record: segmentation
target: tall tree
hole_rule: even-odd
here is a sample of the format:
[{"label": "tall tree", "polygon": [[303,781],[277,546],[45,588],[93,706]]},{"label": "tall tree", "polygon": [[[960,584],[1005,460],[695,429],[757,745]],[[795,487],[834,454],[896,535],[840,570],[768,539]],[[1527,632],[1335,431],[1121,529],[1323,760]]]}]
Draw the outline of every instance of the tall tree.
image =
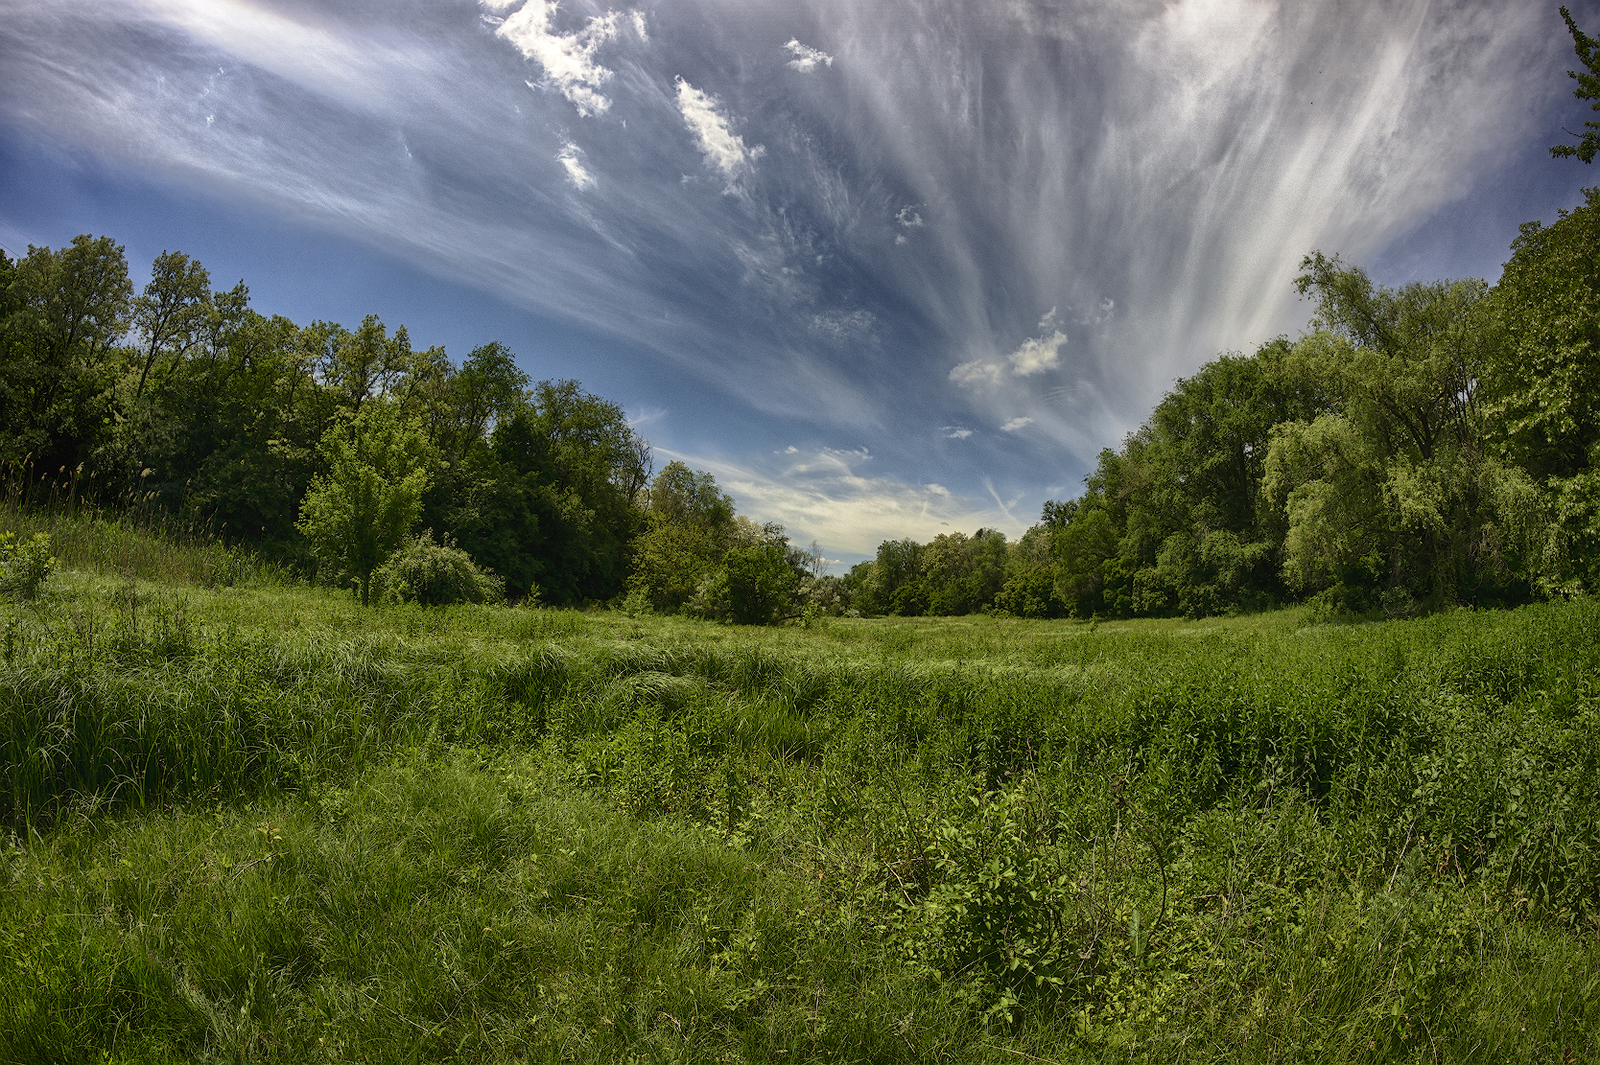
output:
[{"label": "tall tree", "polygon": [[643,517],[630,501],[647,475],[648,450],[629,426],[620,407],[587,393],[574,381],[545,381],[536,386],[530,400],[495,426],[490,447],[477,466],[484,483],[492,485],[473,524],[456,533],[463,548],[504,577],[511,594],[523,594],[537,582],[547,602],[561,603],[608,599],[622,592],[628,572],[628,545]]},{"label": "tall tree", "polygon": [[1306,257],[1298,287],[1319,299],[1313,332],[1295,344],[1293,359],[1334,398],[1336,411],[1281,424],[1274,431],[1267,464],[1266,492],[1288,515],[1285,574],[1302,591],[1331,590],[1364,607],[1379,593],[1389,593],[1392,606],[1433,605],[1499,593],[1511,575],[1503,554],[1508,526],[1515,525],[1533,486],[1525,476],[1487,455],[1477,387],[1488,355],[1483,281],[1455,281],[1390,289],[1373,284],[1363,271],[1318,254]]},{"label": "tall tree", "polygon": [[1554,587],[1575,579],[1592,591],[1600,586],[1600,251],[1600,189],[1588,189],[1585,204],[1545,227],[1536,221],[1524,224],[1492,297],[1497,342],[1485,376],[1486,402],[1503,456],[1526,469],[1550,495],[1557,527],[1540,573]]},{"label": "tall tree", "polygon": [[118,370],[115,347],[127,331],[132,288],[122,247],[106,237],[79,236],[59,251],[31,245],[27,255],[8,269],[7,313],[0,325],[0,446],[8,463],[19,464],[31,453],[35,468],[53,473],[91,459],[107,437],[111,421],[111,388]]},{"label": "tall tree", "polygon": [[628,587],[648,597],[655,610],[678,611],[688,603],[703,582],[716,570],[733,544],[734,516],[733,500],[719,489],[712,474],[694,470],[678,460],[665,466],[648,487],[645,525],[632,544]]},{"label": "tall tree", "polygon": [[151,280],[132,305],[132,326],[139,334],[143,351],[135,393],[136,398],[143,395],[149,375],[157,360],[166,357],[179,362],[202,342],[211,314],[210,277],[201,263],[180,252],[164,251],[153,263]]}]

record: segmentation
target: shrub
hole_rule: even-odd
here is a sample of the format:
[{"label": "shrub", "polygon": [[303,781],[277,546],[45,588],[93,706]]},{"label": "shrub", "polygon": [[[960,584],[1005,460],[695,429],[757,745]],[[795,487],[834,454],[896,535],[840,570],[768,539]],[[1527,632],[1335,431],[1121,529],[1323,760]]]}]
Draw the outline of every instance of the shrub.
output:
[{"label": "shrub", "polygon": [[0,593],[16,599],[29,600],[36,598],[45,580],[58,564],[58,560],[51,555],[51,539],[47,533],[40,532],[28,539],[19,541],[13,532],[2,532],[0,536]]},{"label": "shrub", "polygon": [[374,594],[382,602],[413,602],[428,606],[468,603],[498,602],[504,599],[504,585],[500,578],[477,565],[470,556],[447,539],[443,543],[433,541],[431,530],[426,530],[421,534],[406,540],[373,575]]},{"label": "shrub", "polygon": [[731,550],[726,553],[723,567],[703,581],[690,605],[691,611],[701,616],[732,623],[763,625],[776,623],[791,608],[800,579],[781,544],[769,542]]}]

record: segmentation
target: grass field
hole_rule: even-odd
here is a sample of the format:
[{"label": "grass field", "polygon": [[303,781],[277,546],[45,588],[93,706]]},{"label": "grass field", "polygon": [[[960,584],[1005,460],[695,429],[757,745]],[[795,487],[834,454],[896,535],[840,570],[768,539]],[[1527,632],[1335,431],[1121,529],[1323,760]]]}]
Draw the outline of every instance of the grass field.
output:
[{"label": "grass field", "polygon": [[1597,1062],[1600,1048],[1600,604],[1585,601],[1358,626],[1311,625],[1296,611],[1216,621],[1091,624],[993,619],[825,620],[809,628],[737,629],[672,618],[483,607],[361,609],[348,594],[299,586],[205,548],[151,550],[125,529],[115,569],[94,570],[91,545],[35,605],[0,604],[0,1061],[1309,1061]]}]

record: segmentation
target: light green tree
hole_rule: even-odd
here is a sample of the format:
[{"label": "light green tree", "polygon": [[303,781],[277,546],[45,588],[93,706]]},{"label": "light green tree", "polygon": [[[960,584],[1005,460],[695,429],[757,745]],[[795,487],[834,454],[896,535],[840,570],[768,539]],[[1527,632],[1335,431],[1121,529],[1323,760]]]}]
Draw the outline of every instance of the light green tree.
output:
[{"label": "light green tree", "polygon": [[316,558],[338,575],[355,583],[364,607],[369,601],[373,573],[417,523],[434,456],[421,431],[412,423],[403,420],[391,405],[381,399],[365,403],[359,413],[330,427],[319,446],[329,471],[314,478],[302,502],[297,528],[307,539]]},{"label": "light green tree", "polygon": [[711,473],[695,471],[677,460],[663,468],[648,488],[645,526],[633,542],[628,586],[631,592],[646,596],[656,610],[677,611],[689,602],[702,582],[717,569],[727,551],[734,545],[738,530],[732,498],[718,488]]},{"label": "light green tree", "polygon": [[1329,395],[1333,409],[1312,419],[1287,421],[1273,428],[1263,488],[1270,505],[1284,509],[1288,519],[1284,575],[1290,585],[1305,593],[1328,589],[1347,606],[1366,609],[1380,596],[1387,605],[1402,608],[1495,596],[1506,581],[1527,574],[1524,562],[1536,522],[1536,488],[1523,472],[1488,455],[1478,385],[1486,367],[1491,334],[1482,281],[1450,281],[1392,289],[1374,285],[1362,271],[1317,254],[1305,259],[1299,289],[1320,299],[1312,331],[1293,346],[1291,363]]}]

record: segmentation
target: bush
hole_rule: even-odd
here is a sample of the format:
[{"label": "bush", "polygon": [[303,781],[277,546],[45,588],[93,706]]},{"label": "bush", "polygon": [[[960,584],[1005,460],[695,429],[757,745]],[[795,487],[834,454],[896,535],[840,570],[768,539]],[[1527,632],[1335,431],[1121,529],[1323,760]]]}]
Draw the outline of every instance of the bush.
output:
[{"label": "bush", "polygon": [[500,602],[504,597],[504,585],[500,578],[478,566],[466,552],[456,547],[451,541],[435,542],[430,529],[417,536],[407,539],[373,575],[373,592],[378,600],[384,602],[414,602],[428,607],[460,603]]},{"label": "bush", "polygon": [[27,540],[19,541],[13,532],[0,533],[0,593],[16,599],[29,600],[36,598],[45,580],[58,564],[58,560],[51,555],[51,539],[47,533],[40,532]]},{"label": "bush", "polygon": [[791,608],[800,580],[782,545],[770,542],[731,550],[726,553],[723,568],[703,581],[690,605],[691,611],[705,617],[730,623],[763,625],[776,623]]}]

